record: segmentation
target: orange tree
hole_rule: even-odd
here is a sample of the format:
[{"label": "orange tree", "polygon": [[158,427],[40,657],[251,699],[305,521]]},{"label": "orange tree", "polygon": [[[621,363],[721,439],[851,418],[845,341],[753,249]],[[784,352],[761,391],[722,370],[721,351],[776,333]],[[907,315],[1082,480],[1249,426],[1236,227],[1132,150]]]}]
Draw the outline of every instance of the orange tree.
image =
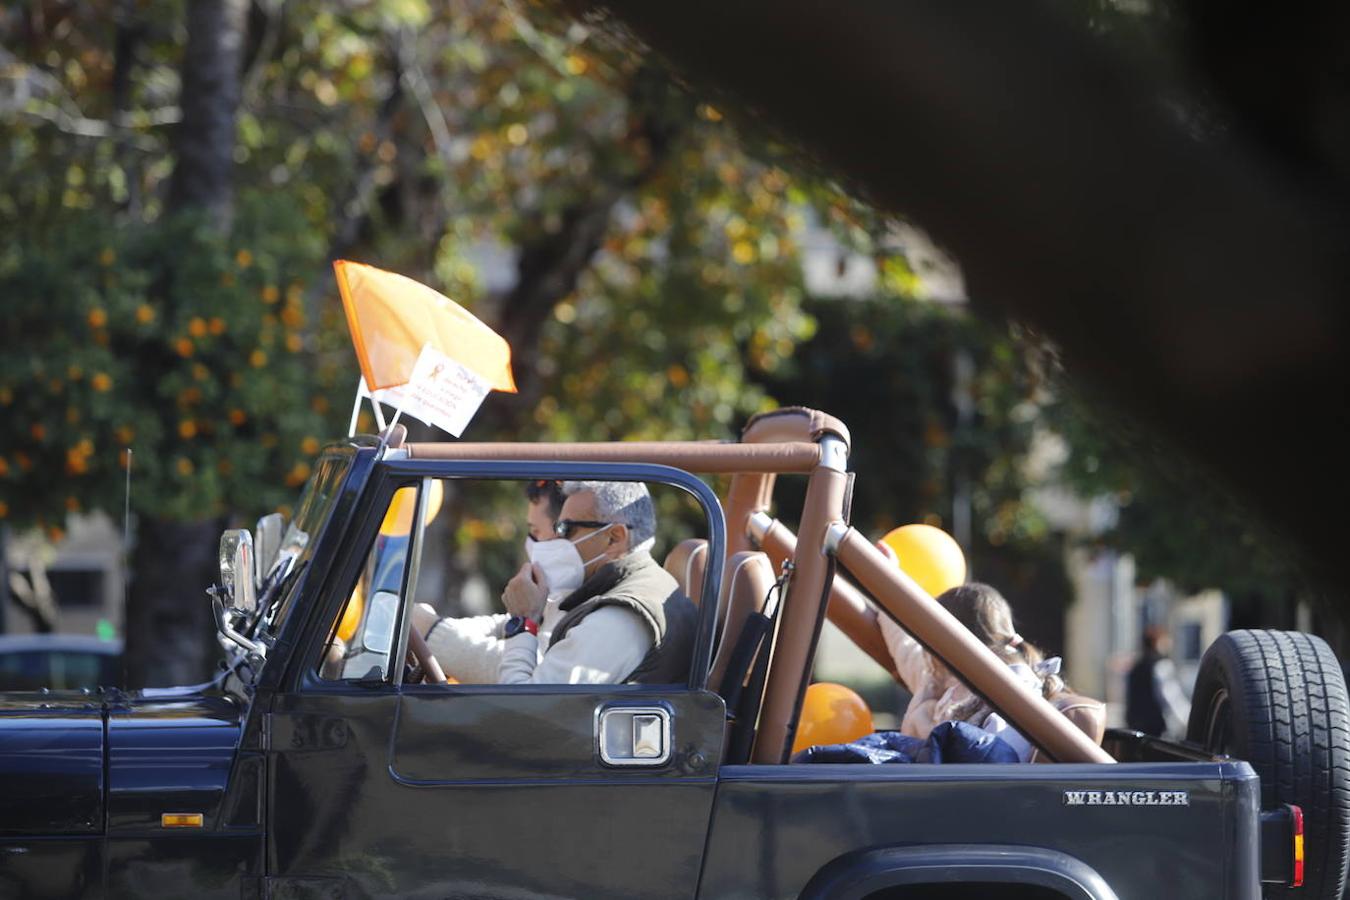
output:
[{"label": "orange tree", "polygon": [[0,481],[0,511],[7,524],[40,525],[57,538],[66,512],[121,509],[126,449],[134,458],[137,535],[126,621],[128,677],[132,684],[195,681],[208,668],[207,608],[199,590],[213,579],[215,538],[230,516],[251,516],[274,506],[303,481],[319,435],[331,434],[322,366],[313,365],[326,334],[304,318],[303,285],[318,273],[325,245],[289,194],[234,190],[241,51],[248,10],[244,0],[193,0],[185,6],[166,2],[25,8],[0,18],[7,40],[25,56],[7,58],[9,83],[20,86],[5,99],[3,177],[12,188],[0,203],[5,252],[0,261],[5,345],[0,357],[0,398],[6,409]]},{"label": "orange tree", "polygon": [[132,507],[136,512],[188,520],[238,513],[251,515],[283,505],[308,475],[306,461],[335,429],[328,396],[311,372],[301,297],[306,281],[320,271],[321,258],[302,226],[267,203],[249,201],[229,237],[222,237],[191,215],[147,226],[116,227],[93,216],[11,243],[0,276],[0,289],[8,299],[0,315],[6,334],[19,337],[0,358],[0,402],[8,426],[0,476],[5,517],[15,525],[39,525],[58,537],[66,513],[90,509],[117,510],[123,503],[125,451],[133,451]]}]

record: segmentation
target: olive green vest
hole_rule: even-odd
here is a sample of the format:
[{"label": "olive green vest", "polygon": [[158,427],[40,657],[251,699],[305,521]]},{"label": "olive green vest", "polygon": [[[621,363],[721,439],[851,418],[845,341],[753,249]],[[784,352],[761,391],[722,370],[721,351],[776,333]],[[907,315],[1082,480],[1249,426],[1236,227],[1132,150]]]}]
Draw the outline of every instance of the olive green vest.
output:
[{"label": "olive green vest", "polygon": [[635,551],[603,567],[559,604],[563,615],[551,634],[550,647],[563,639],[569,630],[588,615],[603,606],[621,606],[637,613],[652,631],[653,645],[636,669],[622,680],[628,682],[667,684],[683,683],[687,680],[698,620],[698,612],[692,601],[681,592],[677,582],[645,551]]}]

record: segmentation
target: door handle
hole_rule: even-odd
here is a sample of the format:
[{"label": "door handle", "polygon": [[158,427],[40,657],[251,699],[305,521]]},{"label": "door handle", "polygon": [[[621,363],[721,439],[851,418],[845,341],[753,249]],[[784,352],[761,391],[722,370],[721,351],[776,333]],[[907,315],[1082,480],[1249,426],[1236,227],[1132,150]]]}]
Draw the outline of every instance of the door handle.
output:
[{"label": "door handle", "polygon": [[669,710],[663,707],[609,706],[597,709],[597,745],[600,758],[608,766],[662,766],[669,761],[671,754],[671,726]]}]

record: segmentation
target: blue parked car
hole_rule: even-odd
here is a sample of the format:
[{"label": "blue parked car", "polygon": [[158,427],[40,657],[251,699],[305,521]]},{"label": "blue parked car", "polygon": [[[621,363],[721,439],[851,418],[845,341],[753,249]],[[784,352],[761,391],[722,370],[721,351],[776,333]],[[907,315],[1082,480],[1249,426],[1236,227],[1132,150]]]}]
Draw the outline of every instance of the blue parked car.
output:
[{"label": "blue parked car", "polygon": [[36,635],[0,636],[0,691],[27,691],[43,689],[62,690],[94,689],[101,686],[116,686],[120,680],[122,645],[121,640],[105,640],[90,636],[65,634],[40,634]]}]

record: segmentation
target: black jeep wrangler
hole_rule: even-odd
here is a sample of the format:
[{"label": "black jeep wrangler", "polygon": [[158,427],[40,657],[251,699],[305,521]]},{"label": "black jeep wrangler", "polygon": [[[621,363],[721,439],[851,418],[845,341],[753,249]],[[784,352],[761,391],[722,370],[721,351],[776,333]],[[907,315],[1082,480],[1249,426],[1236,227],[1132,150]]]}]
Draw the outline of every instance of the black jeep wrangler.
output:
[{"label": "black jeep wrangler", "polygon": [[[353,439],[325,450],[289,524],[271,519],[222,539],[222,584],[212,596],[227,661],[212,683],[175,689],[0,696],[0,897],[718,897],[1255,898],[1261,896],[1339,897],[1345,880],[1350,817],[1350,722],[1341,667],[1320,639],[1300,634],[1244,631],[1221,637],[1202,663],[1188,743],[1105,729],[1088,698],[1046,699],[1018,688],[1007,667],[849,525],[848,431],[834,418],[792,408],[753,419],[740,443],[406,444],[396,435]],[[435,551],[427,528],[433,491],[459,497],[529,479],[639,481],[681,497],[701,513],[704,535],[669,565],[701,615],[687,681],[675,684],[557,685],[449,683],[410,622],[424,556]],[[788,762],[820,628],[827,617],[889,669],[876,616],[891,615],[1036,745],[1047,764],[857,765]],[[806,476],[808,497],[795,535],[768,513],[777,476]],[[415,504],[405,538],[380,533],[398,491]],[[725,505],[697,474],[725,477]]]}]

